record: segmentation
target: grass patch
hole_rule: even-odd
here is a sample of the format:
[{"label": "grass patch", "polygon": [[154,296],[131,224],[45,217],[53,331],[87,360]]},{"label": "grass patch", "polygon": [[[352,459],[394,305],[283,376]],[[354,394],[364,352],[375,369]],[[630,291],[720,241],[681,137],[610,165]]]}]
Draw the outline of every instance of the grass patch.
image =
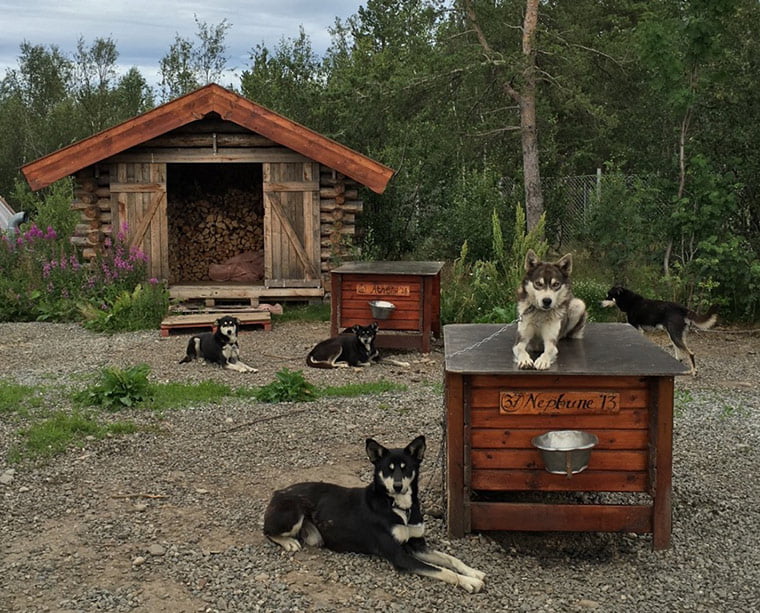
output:
[{"label": "grass patch", "polygon": [[179,383],[173,383],[155,384],[151,386],[151,398],[144,404],[147,408],[159,410],[179,408],[207,403],[215,403],[226,397],[235,395],[228,385],[208,380],[197,384]]},{"label": "grass patch", "polygon": [[22,385],[6,381],[0,381],[0,415],[6,414],[8,415],[13,414],[28,415],[28,409],[36,408],[42,406],[43,400],[40,396],[41,389],[38,387]]},{"label": "grass patch", "polygon": [[101,424],[90,415],[77,412],[70,413],[62,412],[56,412],[44,419],[26,428],[19,431],[22,439],[22,443],[9,451],[9,461],[15,464],[24,458],[41,459],[49,458],[64,452],[75,443],[83,443],[87,437],[101,439],[109,435],[131,434],[137,431],[138,427],[130,422],[120,422],[109,424]]},{"label": "grass patch", "polygon": [[283,309],[283,313],[272,315],[272,320],[276,322],[301,321],[308,322],[319,322],[330,321],[330,303],[322,303],[320,304],[308,304],[292,306],[288,306]]},{"label": "grass patch", "polygon": [[384,380],[372,382],[349,384],[341,386],[330,386],[319,389],[319,396],[330,397],[356,397],[365,395],[380,394],[393,391],[408,391],[408,386]]}]

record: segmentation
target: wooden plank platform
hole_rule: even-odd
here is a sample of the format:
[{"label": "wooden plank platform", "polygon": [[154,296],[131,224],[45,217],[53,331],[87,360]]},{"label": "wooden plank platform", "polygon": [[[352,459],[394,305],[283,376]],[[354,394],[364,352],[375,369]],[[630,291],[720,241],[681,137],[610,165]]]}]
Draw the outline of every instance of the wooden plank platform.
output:
[{"label": "wooden plank platform", "polygon": [[[172,315],[165,318],[160,325],[160,334],[164,337],[168,337],[172,330],[206,328],[213,329],[215,322],[223,315],[219,312],[211,312],[209,313],[201,313],[177,315]],[[271,314],[267,311],[255,311],[241,312],[237,311],[233,313],[240,321],[242,326],[259,326],[266,330],[271,330]]]},{"label": "wooden plank platform", "polygon": [[199,283],[197,284],[180,284],[170,285],[169,290],[170,298],[177,301],[203,300],[207,306],[213,306],[219,301],[237,301],[247,303],[252,306],[257,306],[260,301],[287,300],[297,300],[321,298],[324,296],[324,287],[266,287],[262,285],[257,285],[230,283]]}]

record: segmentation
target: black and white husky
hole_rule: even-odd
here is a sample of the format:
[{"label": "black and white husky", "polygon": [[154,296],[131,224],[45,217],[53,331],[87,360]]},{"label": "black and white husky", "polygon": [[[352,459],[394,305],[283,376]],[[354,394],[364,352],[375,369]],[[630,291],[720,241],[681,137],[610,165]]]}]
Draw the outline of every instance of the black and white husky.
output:
[{"label": "black and white husky", "polygon": [[410,366],[409,362],[382,357],[375,344],[378,328],[378,323],[374,322],[367,326],[355,325],[346,329],[337,336],[321,341],[308,353],[306,360],[307,366],[318,368],[363,367],[382,361],[397,366],[406,367]]},{"label": "black and white husky", "polygon": [[215,321],[216,331],[208,332],[193,336],[189,339],[185,356],[179,364],[190,362],[196,359],[202,359],[209,363],[215,364],[227,369],[242,372],[257,372],[257,370],[240,361],[239,356],[238,334],[240,323],[236,317],[230,316],[225,316]]},{"label": "black and white husky", "polygon": [[691,374],[696,374],[695,356],[687,346],[685,340],[685,335],[688,325],[693,325],[701,329],[709,329],[717,322],[717,306],[712,306],[705,315],[701,315],[677,303],[646,298],[617,284],[610,289],[605,299],[600,303],[605,307],[617,306],[626,315],[628,323],[641,331],[648,329],[661,329],[667,332],[673,347],[676,359],[681,360],[681,352],[688,356]]},{"label": "black and white husky", "polygon": [[373,360],[379,359],[379,352],[375,346],[375,340],[378,328],[378,323],[374,322],[368,326],[355,325],[336,336],[319,342],[308,354],[306,360],[307,366],[318,368],[327,368],[369,366]]},{"label": "black and white husky", "polygon": [[[533,250],[528,250],[525,260],[525,274],[517,293],[517,306],[518,314],[517,333],[513,351],[515,361],[520,369],[547,370],[555,361],[558,354],[557,342],[562,338],[582,339],[586,320],[586,304],[581,300],[574,297],[571,288],[572,254],[567,254],[556,262],[548,262],[540,261]],[[529,353],[542,351],[534,360]]]},{"label": "black and white husky", "polygon": [[424,526],[418,491],[419,468],[425,452],[425,437],[419,435],[404,448],[388,449],[372,439],[366,439],[366,452],[374,467],[373,482],[365,488],[349,488],[322,482],[299,483],[275,492],[265,512],[263,532],[268,538],[288,551],[299,551],[304,543],[312,546],[325,547],[338,552],[352,552],[380,556],[391,562],[396,569],[434,578],[463,588],[469,592],[479,592],[483,586],[484,573],[468,566],[455,557],[428,548],[424,536]]}]

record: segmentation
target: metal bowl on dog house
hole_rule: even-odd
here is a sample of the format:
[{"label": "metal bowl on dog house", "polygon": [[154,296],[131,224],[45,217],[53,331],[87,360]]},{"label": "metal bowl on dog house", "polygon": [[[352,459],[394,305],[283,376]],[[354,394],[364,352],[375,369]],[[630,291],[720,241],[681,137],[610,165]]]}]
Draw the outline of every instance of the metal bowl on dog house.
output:
[{"label": "metal bowl on dog house", "polygon": [[239,300],[256,306],[259,300],[318,299],[326,293],[324,283],[335,257],[345,257],[349,252],[357,214],[361,212],[360,186],[382,194],[394,170],[218,85],[210,84],[21,167],[30,187],[35,191],[71,174],[75,182],[75,198],[71,206],[82,216],[71,239],[87,260],[103,249],[106,241],[124,230],[129,247],[136,247],[148,256],[148,276],[167,281],[171,297],[182,301],[201,300],[211,307],[215,302]]},{"label": "metal bowl on dog house", "polygon": [[[674,376],[687,373],[687,368],[628,324],[594,324],[587,324],[584,339],[560,340],[558,360],[547,371],[519,370],[514,363],[512,354],[516,325],[462,324],[444,326],[445,360],[448,531],[452,537],[480,530],[543,531],[602,531],[651,533],[654,550],[669,546],[671,530],[673,401]],[[579,503],[577,493],[616,492],[614,505],[600,500]],[[559,452],[559,456],[543,457],[546,452]],[[582,452],[577,458],[567,454]]]}]

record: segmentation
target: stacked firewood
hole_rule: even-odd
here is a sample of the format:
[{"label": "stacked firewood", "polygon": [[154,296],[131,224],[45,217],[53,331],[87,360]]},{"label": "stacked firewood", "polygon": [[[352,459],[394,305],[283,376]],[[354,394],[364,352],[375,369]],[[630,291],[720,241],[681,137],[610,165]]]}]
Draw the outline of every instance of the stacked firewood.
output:
[{"label": "stacked firewood", "polygon": [[220,194],[205,194],[195,197],[169,195],[167,207],[171,280],[172,283],[189,283],[209,280],[208,271],[209,265],[222,263],[235,256],[245,252],[259,252],[263,250],[263,206],[260,193],[231,188]]}]

